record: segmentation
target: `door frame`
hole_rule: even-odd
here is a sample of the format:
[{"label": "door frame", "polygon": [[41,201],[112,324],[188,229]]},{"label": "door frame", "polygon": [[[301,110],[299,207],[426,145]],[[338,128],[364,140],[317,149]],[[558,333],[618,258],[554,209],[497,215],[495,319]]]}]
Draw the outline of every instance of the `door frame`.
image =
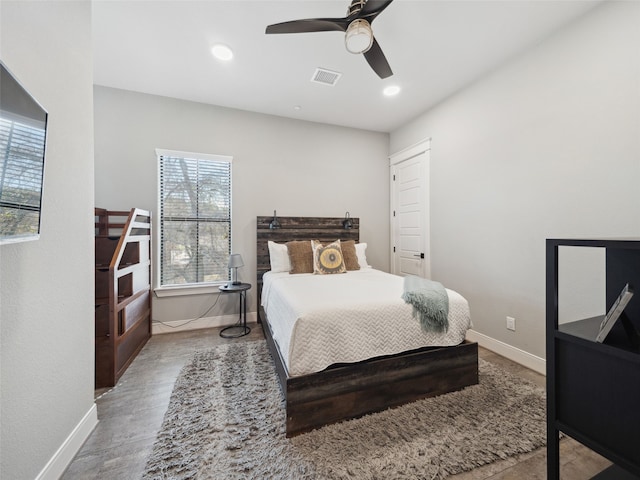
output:
[{"label": "door frame", "polygon": [[396,198],[396,185],[394,181],[395,167],[398,164],[422,154],[426,152],[426,163],[423,172],[423,185],[425,186],[423,219],[424,231],[422,250],[425,254],[424,274],[426,278],[430,278],[431,274],[430,233],[430,152],[431,138],[426,138],[389,156],[390,208],[390,264],[392,273],[396,271],[396,256],[394,251],[397,225],[396,226],[397,219],[394,215]]}]

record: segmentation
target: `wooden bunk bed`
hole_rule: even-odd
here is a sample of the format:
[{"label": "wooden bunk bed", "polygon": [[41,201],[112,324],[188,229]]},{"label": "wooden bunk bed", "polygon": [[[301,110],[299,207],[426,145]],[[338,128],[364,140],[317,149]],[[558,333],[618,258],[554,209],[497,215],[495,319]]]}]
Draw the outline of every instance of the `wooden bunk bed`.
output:
[{"label": "wooden bunk bed", "polygon": [[297,217],[277,217],[281,228],[273,229],[269,227],[274,217],[258,216],[257,221],[257,268],[258,320],[262,323],[265,336],[274,362],[286,403],[286,432],[289,437],[332,423],[397,406],[420,399],[454,391],[478,383],[478,345],[473,341],[450,347],[427,347],[394,355],[374,358],[361,362],[330,367],[320,372],[299,376],[290,376],[283,358],[274,340],[269,321],[261,304],[263,276],[270,268],[268,241],[283,243],[294,240],[307,240],[316,239],[322,242],[330,242],[337,239],[359,241],[359,218],[352,218],[352,229],[343,228],[343,218]]},{"label": "wooden bunk bed", "polygon": [[95,388],[113,387],[151,336],[151,271],[151,216],[150,212],[136,208],[126,211],[110,211],[96,207],[95,215]]}]

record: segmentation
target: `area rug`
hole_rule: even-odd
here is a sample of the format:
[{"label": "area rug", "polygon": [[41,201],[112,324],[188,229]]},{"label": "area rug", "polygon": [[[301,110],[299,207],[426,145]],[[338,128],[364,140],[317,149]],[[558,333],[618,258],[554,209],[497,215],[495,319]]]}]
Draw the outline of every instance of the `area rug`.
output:
[{"label": "area rug", "polygon": [[541,447],[546,443],[545,390],[490,363],[480,360],[480,383],[460,391],[424,400],[329,426],[289,439],[285,438],[285,416],[284,403],[272,360],[263,340],[223,345],[197,354],[183,369],[176,381],[162,426],[145,469],[143,479],[371,479],[440,479]]}]

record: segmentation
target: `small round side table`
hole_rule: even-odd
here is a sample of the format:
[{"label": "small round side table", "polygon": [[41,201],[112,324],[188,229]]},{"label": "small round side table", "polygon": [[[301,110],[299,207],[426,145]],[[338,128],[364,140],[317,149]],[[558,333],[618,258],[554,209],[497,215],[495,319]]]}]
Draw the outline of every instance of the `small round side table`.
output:
[{"label": "small round side table", "polygon": [[229,283],[229,284],[220,286],[219,289],[222,293],[239,293],[239,324],[226,327],[220,331],[220,336],[224,338],[236,338],[244,336],[250,333],[251,329],[247,326],[246,319],[247,308],[246,305],[246,292],[251,288],[251,284],[247,283],[240,283],[236,284]]}]

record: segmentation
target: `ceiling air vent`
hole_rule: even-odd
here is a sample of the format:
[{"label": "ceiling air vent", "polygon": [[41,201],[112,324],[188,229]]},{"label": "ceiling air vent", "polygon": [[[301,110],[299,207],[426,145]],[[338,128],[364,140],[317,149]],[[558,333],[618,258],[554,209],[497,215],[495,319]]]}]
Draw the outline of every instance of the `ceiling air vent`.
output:
[{"label": "ceiling air vent", "polygon": [[343,74],[336,72],[321,68],[317,68],[311,80],[312,82],[321,84],[325,85],[334,86],[338,81]]}]

